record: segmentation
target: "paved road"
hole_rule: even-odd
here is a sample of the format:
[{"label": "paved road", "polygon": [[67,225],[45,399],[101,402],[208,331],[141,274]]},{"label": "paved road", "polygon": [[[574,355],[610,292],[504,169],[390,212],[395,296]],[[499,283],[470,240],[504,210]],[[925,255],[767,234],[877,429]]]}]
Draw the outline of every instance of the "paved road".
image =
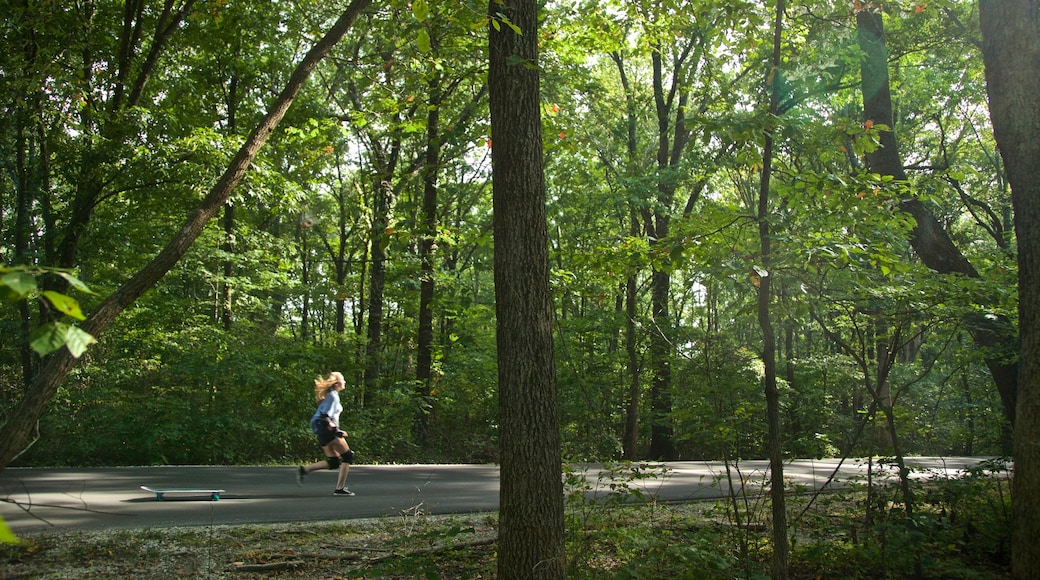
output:
[{"label": "paved road", "polygon": [[[51,469],[9,468],[0,474],[0,514],[15,533],[45,530],[53,526],[77,529],[139,528],[331,520],[397,516],[408,510],[434,514],[493,511],[498,507],[498,467],[491,465],[358,465],[352,469],[348,482],[356,497],[333,497],[334,472],[313,472],[300,488],[295,484],[294,467],[131,467],[84,469]],[[725,466],[715,462],[668,462],[664,476],[631,481],[631,485],[663,501],[686,501],[720,496]],[[821,488],[838,464],[838,460],[796,460],[785,465],[785,479],[808,488]],[[216,502],[206,497],[170,498],[157,502],[154,495],[138,489],[142,484],[154,487],[214,487],[226,490]],[[981,460],[976,458],[916,458],[911,461],[929,473],[952,474]],[[757,488],[768,470],[766,461],[745,461],[739,464],[741,474]],[[584,466],[582,470],[599,495],[605,493],[610,478],[600,479],[599,466]],[[856,461],[846,461],[837,480],[863,476],[865,468]]]}]

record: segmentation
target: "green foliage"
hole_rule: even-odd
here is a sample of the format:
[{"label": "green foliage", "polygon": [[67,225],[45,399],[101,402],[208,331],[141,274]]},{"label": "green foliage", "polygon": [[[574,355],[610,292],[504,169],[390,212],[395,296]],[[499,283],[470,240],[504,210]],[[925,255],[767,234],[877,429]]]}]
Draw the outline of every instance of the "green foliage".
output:
[{"label": "green foliage", "polygon": [[[33,268],[21,266],[5,266],[0,263],[0,297],[4,302],[11,303],[28,300],[37,302],[46,313],[48,319],[53,319],[56,315],[82,321],[85,317],[78,302],[68,295],[52,290],[40,290],[36,281],[40,276],[51,275],[60,277],[72,287],[82,292],[91,293],[90,289],[69,271],[50,268]],[[66,346],[74,357],[80,357],[95,340],[90,334],[67,322],[51,320],[36,327],[28,337],[28,345],[39,355],[46,355]]]},{"label": "green foliage", "polygon": [[671,527],[667,516],[657,516],[654,497],[646,491],[656,479],[668,477],[668,468],[659,465],[620,462],[604,464],[592,481],[587,468],[579,470],[569,465],[565,466],[566,520],[570,538],[567,546],[569,575],[576,578],[600,577],[607,568],[613,578],[646,578],[688,574],[690,570],[699,570],[707,577],[723,574],[734,562],[718,550],[718,536],[710,531],[702,532]]},{"label": "green foliage", "polygon": [[722,457],[757,457],[765,453],[765,428],[759,419],[764,411],[764,401],[759,397],[761,369],[757,357],[745,349],[727,342],[724,337],[706,336],[691,345],[689,360],[679,369],[680,377],[674,412],[677,429],[677,440],[684,451],[682,456],[694,459],[704,459]]},{"label": "green foliage", "polygon": [[[820,499],[824,507],[803,513],[793,539],[792,566],[823,576],[901,578],[910,570],[923,569],[927,577],[956,578],[1004,578],[1010,561],[1010,502],[1006,460],[997,459],[955,476],[937,470],[922,472],[913,484],[915,493],[922,501],[911,518],[901,509],[898,499],[900,492],[888,484],[875,482],[867,518],[859,511],[863,506],[853,506],[852,501],[865,501],[866,493],[845,491]],[[836,521],[846,522],[844,526],[830,525]]]},{"label": "green foliage", "polygon": [[[25,460],[30,463],[59,461],[64,465],[236,464],[266,463],[314,455],[314,442],[307,426],[314,405],[311,378],[326,371],[316,368],[314,353],[274,339],[262,346],[242,346],[237,336],[210,329],[200,333],[190,329],[165,337],[149,337],[130,332],[118,341],[107,341],[98,349],[105,357],[105,367],[85,366],[74,386],[63,387],[50,412],[41,423],[42,444],[30,449]],[[152,370],[119,377],[107,369],[119,366],[121,360],[138,360]],[[50,439],[64,441],[61,457],[42,451]],[[104,430],[95,429],[100,423],[109,427]]]}]

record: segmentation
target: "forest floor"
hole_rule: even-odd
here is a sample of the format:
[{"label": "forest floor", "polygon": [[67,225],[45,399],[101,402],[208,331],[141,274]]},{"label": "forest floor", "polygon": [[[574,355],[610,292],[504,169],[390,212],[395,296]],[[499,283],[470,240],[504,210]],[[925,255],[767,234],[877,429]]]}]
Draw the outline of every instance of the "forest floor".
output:
[{"label": "forest floor", "polygon": [[[186,527],[82,532],[47,531],[25,534],[20,545],[0,546],[0,579],[98,579],[121,578],[154,579],[193,578],[227,578],[244,579],[281,577],[288,578],[401,578],[424,577],[447,578],[490,578],[494,569],[494,544],[497,534],[492,516],[483,514],[460,516],[413,516],[396,519],[261,525]],[[486,563],[487,569],[474,568],[473,563]]]}]

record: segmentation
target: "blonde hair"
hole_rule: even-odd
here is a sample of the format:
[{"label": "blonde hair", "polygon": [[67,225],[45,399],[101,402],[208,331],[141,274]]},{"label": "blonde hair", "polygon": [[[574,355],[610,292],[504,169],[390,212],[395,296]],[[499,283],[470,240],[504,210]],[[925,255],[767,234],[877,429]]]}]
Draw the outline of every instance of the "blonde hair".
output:
[{"label": "blonde hair", "polygon": [[317,402],[321,402],[334,387],[338,383],[345,382],[342,374],[337,371],[329,372],[328,378],[324,378],[319,377],[315,379],[315,397]]}]

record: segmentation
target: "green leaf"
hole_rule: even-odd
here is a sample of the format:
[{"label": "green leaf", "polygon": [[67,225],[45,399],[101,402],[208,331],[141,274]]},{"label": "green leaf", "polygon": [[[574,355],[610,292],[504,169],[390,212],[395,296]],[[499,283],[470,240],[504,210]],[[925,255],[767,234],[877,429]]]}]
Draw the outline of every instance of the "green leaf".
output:
[{"label": "green leaf", "polygon": [[425,54],[429,54],[431,49],[430,43],[430,39],[428,31],[424,28],[419,30],[417,40],[417,44],[419,49],[421,53]]},{"label": "green leaf", "polygon": [[88,293],[94,294],[85,283],[84,283],[76,277],[68,273],[64,272],[57,272],[57,274],[66,280],[71,286],[77,290]]},{"label": "green leaf", "polygon": [[522,36],[522,32],[518,25],[513,24],[505,14],[498,12],[492,22],[493,25],[496,31],[500,31],[500,26],[499,22],[506,24],[513,32],[519,36]]},{"label": "green leaf", "polygon": [[77,301],[69,296],[53,291],[43,291],[43,296],[58,310],[67,315],[83,321],[85,317]]},{"label": "green leaf", "polygon": [[412,7],[413,16],[420,22],[424,22],[429,15],[429,6],[426,0],[413,0]]},{"label": "green leaf", "polygon": [[79,358],[87,349],[90,345],[96,342],[96,339],[90,334],[75,326],[70,326],[66,336],[66,345],[70,352],[75,358]]},{"label": "green leaf", "polygon": [[30,347],[41,356],[49,354],[65,346],[69,349],[70,353],[77,358],[83,354],[89,346],[96,341],[93,336],[79,328],[68,324],[54,322],[46,324],[34,330],[30,337]]},{"label": "green leaf", "polygon": [[53,322],[41,326],[35,329],[30,336],[30,347],[41,356],[49,354],[59,349],[65,345],[68,332],[69,325],[61,323]]},{"label": "green leaf", "polygon": [[30,273],[16,271],[0,276],[0,285],[5,286],[15,293],[18,298],[21,298],[36,290],[37,286],[34,278]]}]

